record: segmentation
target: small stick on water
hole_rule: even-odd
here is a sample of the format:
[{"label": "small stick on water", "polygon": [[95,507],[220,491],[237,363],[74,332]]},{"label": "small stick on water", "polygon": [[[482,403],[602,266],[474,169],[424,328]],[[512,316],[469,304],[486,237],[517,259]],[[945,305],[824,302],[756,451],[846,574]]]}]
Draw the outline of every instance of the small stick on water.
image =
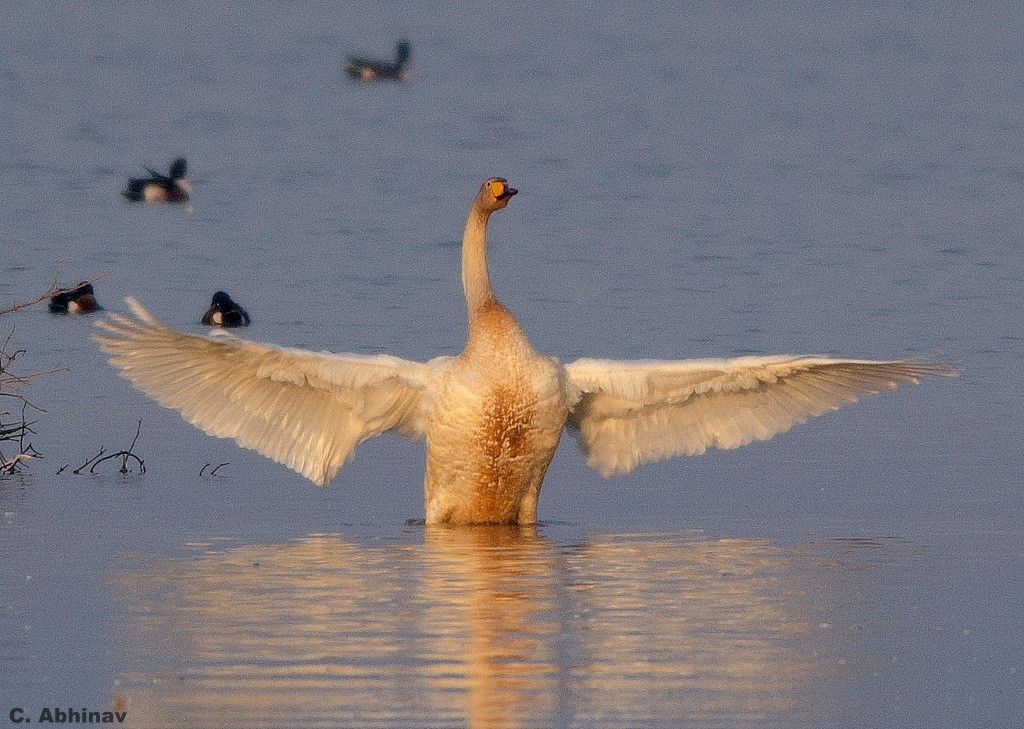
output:
[{"label": "small stick on water", "polygon": [[133,450],[136,444],[140,434],[141,430],[141,418],[137,423],[137,429],[136,433],[128,450],[130,454]]},{"label": "small stick on water", "polygon": [[0,473],[4,473],[13,474],[17,469],[18,465],[25,461],[26,461],[42,457],[35,454],[27,452],[22,452],[8,461],[5,461],[0,457]]},{"label": "small stick on water", "polygon": [[139,464],[139,473],[144,474],[146,469],[142,460],[136,455],[128,451],[121,451],[104,456],[94,462],[88,471],[94,474],[96,466],[103,462],[116,457],[122,457],[122,464],[119,470],[123,475],[131,472],[127,465],[129,458],[133,459]]},{"label": "small stick on water", "polygon": [[133,459],[137,462],[140,474],[144,474],[146,470],[143,460],[132,452],[137,442],[141,432],[141,420],[139,420],[137,426],[137,430],[135,435],[128,450],[121,451],[107,455],[94,461],[88,472],[94,473],[96,466],[105,461],[119,456],[122,457],[122,462],[119,472],[123,474],[127,474],[132,472],[128,465],[129,459]]},{"label": "small stick on water", "polygon": [[103,456],[106,450],[104,445],[96,455],[89,459],[76,469],[71,472],[76,475],[81,475],[82,470],[94,463],[98,459]]},{"label": "small stick on water", "polygon": [[109,461],[113,458],[121,457],[121,468],[117,469],[122,473],[131,473],[132,471],[128,466],[128,459],[134,459],[138,466],[138,473],[145,473],[145,463],[137,456],[133,452],[139,435],[142,431],[142,421],[138,421],[138,427],[135,428],[135,436],[128,447],[127,451],[119,451],[115,454],[111,454],[104,456],[106,449],[105,445],[99,449],[99,453],[94,456],[73,471],[72,472],[78,476],[87,465],[89,468],[89,473],[96,473],[96,467],[104,461]]},{"label": "small stick on water", "polygon": [[23,448],[21,453],[6,461],[0,453],[0,473],[14,474],[18,469],[19,464],[26,461],[36,459],[42,459],[42,455],[29,444],[27,447]]},{"label": "small stick on water", "polygon": [[[229,465],[229,463],[221,463],[212,469],[209,474],[210,476],[214,476],[219,469],[225,466]],[[212,462],[207,462],[200,471],[198,475],[203,476],[206,469],[212,465]]]},{"label": "small stick on water", "polygon": [[122,457],[121,466],[118,470],[122,473],[131,473],[131,469],[128,466],[128,459],[133,458],[138,464],[138,473],[145,473],[145,465],[139,457],[134,454],[127,451],[120,451],[109,456],[104,456],[93,464],[88,473],[96,473],[96,467],[104,461],[108,461],[119,456]]}]

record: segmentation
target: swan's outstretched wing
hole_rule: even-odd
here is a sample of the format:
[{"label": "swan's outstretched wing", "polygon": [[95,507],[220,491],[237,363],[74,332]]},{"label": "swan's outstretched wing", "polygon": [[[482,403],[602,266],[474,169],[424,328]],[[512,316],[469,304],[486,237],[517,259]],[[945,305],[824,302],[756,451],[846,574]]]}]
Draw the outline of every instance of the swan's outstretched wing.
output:
[{"label": "swan's outstretched wing", "polygon": [[808,419],[875,393],[926,377],[955,376],[958,372],[947,364],[927,360],[877,361],[782,355],[682,361],[622,361],[583,359],[566,365],[568,379],[578,398],[569,416],[569,424],[580,431],[580,446],[588,457],[588,464],[606,476],[627,473],[639,464],[678,455],[697,455],[712,447],[730,449],[758,440],[766,440]]},{"label": "swan's outstretched wing", "polygon": [[325,485],[352,456],[358,443],[389,430],[416,439],[423,437],[429,387],[448,357],[421,364],[386,355],[327,354],[256,343],[228,335],[206,337],[183,333],[165,326],[131,297],[127,300],[137,320],[116,314],[96,324],[106,331],[94,336],[114,364],[131,383],[163,405],[181,412],[182,417],[211,435],[230,438],[297,471],[318,484]]}]

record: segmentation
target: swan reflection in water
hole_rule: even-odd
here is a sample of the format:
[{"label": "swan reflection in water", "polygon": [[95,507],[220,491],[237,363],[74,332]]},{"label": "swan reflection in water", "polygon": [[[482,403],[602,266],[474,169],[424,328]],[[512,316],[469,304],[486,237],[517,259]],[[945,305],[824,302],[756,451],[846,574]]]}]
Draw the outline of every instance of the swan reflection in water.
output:
[{"label": "swan reflection in water", "polygon": [[315,534],[291,544],[242,546],[127,568],[113,580],[125,617],[119,639],[122,670],[116,691],[127,698],[138,726],[438,726],[519,727],[588,722],[665,721],[799,719],[806,716],[814,682],[832,666],[819,624],[829,611],[829,581],[797,551],[757,539],[709,540],[698,534],[589,536],[578,544],[553,544],[532,528],[510,527],[427,527],[422,542],[366,547],[336,534]]}]

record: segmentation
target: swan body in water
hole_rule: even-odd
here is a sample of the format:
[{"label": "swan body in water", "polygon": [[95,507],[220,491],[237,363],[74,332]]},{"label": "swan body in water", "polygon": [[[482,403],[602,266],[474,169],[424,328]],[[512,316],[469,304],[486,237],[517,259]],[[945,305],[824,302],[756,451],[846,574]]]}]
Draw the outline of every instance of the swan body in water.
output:
[{"label": "swan body in water", "polygon": [[496,297],[490,283],[486,254],[488,220],[518,192],[502,178],[487,179],[471,207],[462,242],[462,277],[468,312],[468,339],[463,353],[419,363],[391,356],[321,353],[254,342],[232,336],[206,337],[182,333],[162,324],[134,299],[127,300],[136,318],[112,314],[95,337],[124,377],[145,393],[213,436],[232,438],[325,486],[354,454],[358,443],[388,431],[426,442],[425,503],[426,523],[535,523],[542,480],[566,425],[577,432],[588,463],[606,476],[627,473],[640,464],[673,456],[701,454],[710,447],[732,448],[774,436],[803,421],[869,395],[928,377],[956,375],[948,364],[922,359],[883,361],[788,355],[673,361],[625,361],[582,359],[564,365],[536,351],[512,314]]}]

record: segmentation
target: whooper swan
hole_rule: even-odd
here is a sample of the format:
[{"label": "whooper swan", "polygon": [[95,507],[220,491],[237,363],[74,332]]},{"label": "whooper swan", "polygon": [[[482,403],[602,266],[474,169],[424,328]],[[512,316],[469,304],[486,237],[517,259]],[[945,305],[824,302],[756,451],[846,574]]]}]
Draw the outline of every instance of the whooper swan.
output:
[{"label": "whooper swan", "polygon": [[620,361],[583,359],[564,365],[535,351],[514,317],[493,293],[486,263],[487,220],[518,192],[499,177],[485,181],[470,210],[463,237],[462,276],[468,312],[468,340],[463,353],[419,363],[391,356],[319,353],[225,337],[199,337],[167,328],[134,299],[127,300],[137,319],[112,314],[96,337],[124,378],[210,435],[232,438],[324,486],[353,455],[357,444],[388,431],[426,442],[425,503],[426,523],[535,523],[542,479],[566,425],[577,431],[588,464],[607,476],[627,473],[640,464],[677,455],[696,455],[710,447],[731,448],[770,438],[809,418],[905,382],[957,373],[947,364],[925,360],[877,361],[787,355],[677,361]]}]

